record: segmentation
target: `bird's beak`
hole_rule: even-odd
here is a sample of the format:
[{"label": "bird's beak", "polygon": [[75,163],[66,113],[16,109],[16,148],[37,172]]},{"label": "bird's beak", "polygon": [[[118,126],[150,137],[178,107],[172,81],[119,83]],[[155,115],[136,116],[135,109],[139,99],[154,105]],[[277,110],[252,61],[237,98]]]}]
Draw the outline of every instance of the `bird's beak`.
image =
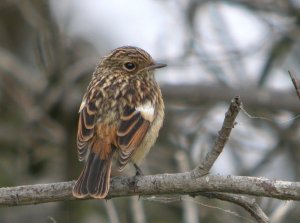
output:
[{"label": "bird's beak", "polygon": [[146,68],[148,70],[152,70],[165,67],[167,66],[167,64],[159,63],[155,63],[151,65]]}]

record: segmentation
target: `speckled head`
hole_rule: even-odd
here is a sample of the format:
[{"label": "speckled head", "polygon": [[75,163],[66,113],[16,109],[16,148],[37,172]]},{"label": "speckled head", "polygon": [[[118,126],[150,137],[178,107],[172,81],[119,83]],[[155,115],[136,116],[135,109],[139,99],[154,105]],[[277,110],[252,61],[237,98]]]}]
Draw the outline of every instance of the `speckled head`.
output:
[{"label": "speckled head", "polygon": [[114,49],[111,53],[104,57],[100,64],[100,67],[107,69],[111,72],[121,72],[125,74],[134,74],[145,73],[143,72],[149,73],[146,71],[151,71],[155,69],[165,67],[167,64],[156,63],[152,58],[149,53],[142,49],[137,47],[129,46],[125,46]]}]

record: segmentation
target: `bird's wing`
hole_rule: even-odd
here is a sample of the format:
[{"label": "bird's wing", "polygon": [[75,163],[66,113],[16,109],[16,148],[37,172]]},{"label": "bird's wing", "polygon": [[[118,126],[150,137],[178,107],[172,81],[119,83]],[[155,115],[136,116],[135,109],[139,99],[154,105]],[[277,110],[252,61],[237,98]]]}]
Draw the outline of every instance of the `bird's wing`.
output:
[{"label": "bird's wing", "polygon": [[120,149],[119,154],[119,169],[122,170],[128,162],[133,154],[135,150],[140,144],[144,138],[155,116],[155,107],[149,102],[142,105],[133,108],[128,106],[125,107],[123,114],[121,117],[121,122],[117,132],[117,144]]},{"label": "bird's wing", "polygon": [[88,150],[88,143],[93,136],[94,134],[95,123],[96,121],[97,109],[95,104],[95,100],[91,100],[87,101],[85,97],[80,107],[79,114],[78,130],[77,135],[77,139],[78,157],[80,161],[84,160],[86,157]]}]

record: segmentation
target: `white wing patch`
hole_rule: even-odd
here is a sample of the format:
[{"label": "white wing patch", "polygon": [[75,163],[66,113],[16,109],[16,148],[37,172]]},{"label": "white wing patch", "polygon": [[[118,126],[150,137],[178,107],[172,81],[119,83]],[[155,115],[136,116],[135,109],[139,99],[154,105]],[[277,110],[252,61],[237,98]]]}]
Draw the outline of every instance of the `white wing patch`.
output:
[{"label": "white wing patch", "polygon": [[151,122],[153,121],[155,112],[155,108],[149,101],[147,102],[146,103],[136,107],[136,110],[140,112],[144,119],[145,119]]},{"label": "white wing patch", "polygon": [[86,103],[86,99],[84,98],[81,104],[79,110],[79,114],[81,112],[84,107]]}]

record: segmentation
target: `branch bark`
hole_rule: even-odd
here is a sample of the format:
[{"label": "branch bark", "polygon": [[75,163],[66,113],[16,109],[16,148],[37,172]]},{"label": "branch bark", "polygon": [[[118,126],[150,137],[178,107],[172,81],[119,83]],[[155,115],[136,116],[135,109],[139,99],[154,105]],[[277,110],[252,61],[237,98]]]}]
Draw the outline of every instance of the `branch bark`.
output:
[{"label": "branch bark", "polygon": [[[300,200],[300,182],[294,182],[275,180],[259,177],[233,176],[227,176],[209,175],[199,178],[195,178],[191,177],[191,172],[184,172],[186,173],[150,175],[141,177],[114,177],[111,182],[111,187],[107,198],[124,197],[137,195],[141,196],[148,195],[160,195],[173,194],[197,196],[204,192],[223,192],[235,194],[246,194],[256,196],[270,197],[283,200]],[[74,180],[68,182],[64,182],[45,184],[40,184],[23,186],[0,188],[0,207],[27,205],[59,201],[76,200],[72,195],[72,189],[74,185]]]}]

